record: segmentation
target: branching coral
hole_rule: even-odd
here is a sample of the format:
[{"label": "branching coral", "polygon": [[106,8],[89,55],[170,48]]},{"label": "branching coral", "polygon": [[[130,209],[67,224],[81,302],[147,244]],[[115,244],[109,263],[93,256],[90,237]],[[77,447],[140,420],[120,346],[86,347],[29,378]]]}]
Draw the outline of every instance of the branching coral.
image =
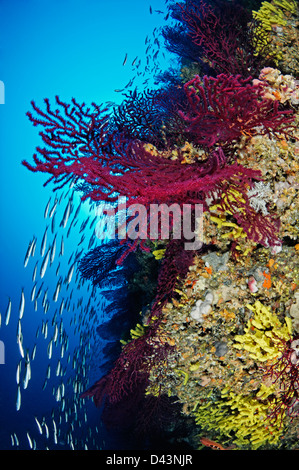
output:
[{"label": "branching coral", "polygon": [[187,129],[192,137],[193,142],[210,147],[216,144],[228,144],[244,135],[250,136],[257,135],[288,135],[294,127],[292,123],[294,118],[292,110],[280,110],[278,103],[263,97],[263,87],[258,84],[252,84],[250,78],[245,80],[238,76],[220,74],[216,78],[204,76],[203,80],[198,76],[185,84],[184,88],[188,98],[189,108],[184,112],[179,112],[189,125]]},{"label": "branching coral", "polygon": [[168,244],[166,251],[166,255],[159,274],[157,290],[157,294],[152,306],[146,329],[145,334],[132,340],[124,345],[122,353],[115,363],[113,368],[109,373],[104,376],[85,392],[81,397],[93,397],[96,405],[100,407],[106,396],[109,403],[119,402],[124,397],[134,392],[141,385],[147,383],[150,371],[155,368],[162,371],[161,365],[167,362],[168,355],[173,347],[166,342],[161,342],[156,336],[157,330],[160,324],[161,318],[161,313],[163,306],[173,294],[176,285],[179,279],[184,279],[187,273],[189,267],[192,263],[193,255],[192,251],[184,251],[182,240],[174,240]]},{"label": "branching coral", "polygon": [[272,398],[267,415],[267,421],[280,427],[282,426],[283,420],[286,415],[293,418],[299,415],[299,337],[291,338],[292,328],[291,320],[285,316],[285,323],[283,326],[276,315],[272,314],[270,310],[258,301],[253,306],[247,305],[255,314],[253,318],[248,321],[248,325],[245,329],[245,334],[235,336],[235,348],[249,350],[249,356],[258,362],[265,363],[264,370],[264,380],[268,378],[273,385],[276,384],[276,391],[272,390]]},{"label": "branching coral", "polygon": [[[171,396],[185,402],[187,414],[193,414],[198,425],[222,434],[240,446],[254,449],[264,445],[277,445],[283,429],[285,415],[298,415],[299,366],[298,339],[291,338],[291,324],[288,317],[283,324],[267,305],[279,288],[279,282],[271,270],[267,249],[259,256],[264,247],[279,251],[282,242],[278,239],[279,217],[274,217],[273,174],[264,182],[255,160],[251,169],[236,162],[236,148],[245,142],[263,139],[274,143],[293,139],[295,108],[298,100],[296,80],[289,76],[278,77],[278,71],[264,66],[272,63],[275,53],[269,49],[270,43],[267,30],[234,3],[215,1],[215,9],[200,0],[193,0],[170,7],[181,25],[165,30],[169,48],[180,54],[183,77],[194,77],[183,85],[177,72],[168,86],[156,91],[128,92],[123,103],[110,114],[93,103],[90,108],[73,100],[69,105],[56,97],[56,110],[45,99],[45,112],[32,102],[34,113],[27,113],[33,125],[42,127],[41,138],[45,146],[37,148],[33,164],[22,162],[30,171],[48,173],[57,189],[71,181],[97,204],[106,202],[118,218],[124,209],[115,206],[121,196],[125,196],[127,205],[141,205],[146,211],[139,231],[134,232],[136,224],[121,241],[117,240],[89,252],[78,265],[82,277],[105,289],[103,295],[111,302],[106,311],[108,317],[121,305],[126,308],[124,293],[120,286],[134,270],[134,262],[115,267],[140,243],[160,268],[156,289],[149,289],[147,275],[135,279],[136,284],[143,283],[149,294],[146,298],[147,309],[141,324],[127,324],[122,314],[97,327],[98,334],[106,339],[116,337],[120,349],[119,336],[123,335],[122,351],[111,370],[81,396],[93,398],[98,407],[106,401],[106,411],[139,397],[137,403],[152,403],[151,399]],[[181,211],[187,203],[191,209],[191,223],[195,226],[195,207],[201,205],[207,224],[207,235],[202,249],[186,250],[183,226],[174,236],[174,217],[168,210],[174,203]],[[268,300],[246,306],[254,313],[243,334],[238,334],[248,312],[243,308],[256,292]],[[152,204],[160,207],[158,231],[153,235],[150,230]],[[180,283],[197,257],[197,265],[185,290]],[[170,219],[169,236],[162,236],[161,221],[166,213]],[[250,279],[261,270],[260,289],[250,289]],[[163,241],[149,254],[148,238]],[[236,268],[236,251],[243,252],[242,268]],[[132,208],[126,214],[126,223],[135,221]],[[273,5],[292,5],[283,0],[274,0]],[[203,78],[193,74],[208,70]],[[284,283],[284,291],[289,293],[290,284]],[[201,257],[202,250],[211,252]],[[108,291],[111,286],[119,290]],[[124,336],[123,326],[129,335]],[[288,174],[289,168],[281,168]]]},{"label": "branching coral", "polygon": [[263,215],[267,215],[268,211],[266,205],[269,201],[270,197],[271,199],[272,194],[269,183],[267,185],[263,182],[257,182],[247,193],[250,199],[250,204],[257,212],[260,211]]},{"label": "branching coral", "polygon": [[[271,43],[272,53],[276,63],[278,62],[281,66],[289,72],[297,73],[298,67],[298,54],[296,45],[298,41],[298,27],[296,27],[296,19],[297,5],[295,1],[291,0],[273,0],[270,2],[264,1],[258,11],[253,11],[253,16],[258,22],[257,31],[259,34],[263,31],[266,33],[267,37],[265,38],[266,42]],[[260,46],[259,42],[256,47],[257,52]]]},{"label": "branching coral", "polygon": [[[100,111],[95,120],[89,111],[78,105],[71,110],[57,98],[57,102],[64,112],[64,117],[59,110],[52,111],[47,103],[47,114],[33,106],[41,120],[29,113],[29,117],[34,124],[44,126],[45,132],[40,133],[47,147],[37,149],[43,160],[34,155],[35,167],[24,160],[23,164],[31,170],[50,173],[52,176],[48,182],[53,180],[61,186],[74,177],[81,178],[93,189],[82,198],[90,197],[94,201],[116,202],[118,195],[126,196],[129,203],[141,204],[148,210],[151,204],[171,204],[175,202],[181,209],[183,204],[201,204],[206,211],[205,195],[213,195],[214,199],[221,197],[221,205],[230,211],[237,219],[238,224],[244,228],[250,238],[261,243],[275,243],[275,231],[271,222],[262,220],[258,214],[250,208],[245,194],[253,179],[259,179],[259,172],[247,169],[237,164],[227,165],[225,155],[220,147],[212,153],[205,161],[182,165],[183,153],[175,161],[154,154],[138,141],[120,140],[119,136],[106,136],[107,117],[101,117]],[[264,118],[262,122],[260,116],[251,116],[250,124],[242,122],[250,117],[241,109],[244,99],[238,102],[238,98],[234,99],[236,79],[232,77],[222,77],[211,81],[212,86],[207,91],[210,103],[215,109],[209,114],[207,99],[203,93],[204,102],[202,110],[197,108],[198,100],[195,91],[188,91],[189,98],[194,104],[197,115],[192,120],[193,127],[200,119],[214,124],[214,132],[219,129],[221,140],[226,140],[240,134],[245,124],[251,128],[258,123],[264,124],[266,131],[270,125],[275,126],[277,131],[282,124],[290,120],[289,115],[276,110],[270,113],[271,117],[265,115],[266,111],[270,112],[269,104],[253,105],[252,111],[260,111]],[[144,232],[132,242],[127,250],[134,250],[140,238],[142,242],[151,235],[147,232],[150,221],[150,210],[146,215]],[[236,187],[246,202],[224,196],[231,192]],[[239,124],[231,124],[237,112],[232,103],[236,105],[243,118]],[[241,86],[240,92],[243,96],[246,89],[248,97],[253,89]],[[208,130],[210,142],[218,140]],[[230,107],[228,119],[224,119],[226,114],[225,107]],[[101,122],[100,128],[95,128],[95,122]],[[88,118],[92,119],[89,124],[85,123]],[[221,90],[223,97],[218,96]],[[208,112],[205,118],[203,111]],[[221,107],[218,100],[222,100]]]},{"label": "branching coral", "polygon": [[236,335],[234,347],[240,350],[245,349],[243,350],[249,351],[249,356],[259,362],[264,362],[272,360],[280,356],[283,342],[289,340],[291,335],[291,321],[287,316],[285,319],[285,324],[282,325],[277,316],[270,311],[271,310],[258,301],[257,301],[252,305],[247,304],[247,307],[254,312],[254,317],[249,320],[244,335]]},{"label": "branching coral", "polygon": [[185,5],[180,5],[182,10],[181,15],[181,20],[185,26],[193,43],[198,46],[198,60],[202,60],[207,61],[210,66],[216,73],[239,74],[246,78],[250,75],[255,76],[261,68],[267,64],[271,63],[272,57],[272,53],[268,37],[262,29],[256,30],[256,24],[252,19],[248,11],[233,3],[230,5],[225,2],[218,2],[217,8],[213,8],[204,2],[195,0],[194,2],[189,2]]},{"label": "branching coral", "polygon": [[285,414],[293,419],[295,417],[299,416],[299,336],[285,342],[284,343],[281,349],[281,353],[277,360],[267,367],[265,369],[265,376],[270,378],[272,382],[279,386],[279,393],[276,397],[270,413],[268,417],[271,421],[276,422],[279,418]]},{"label": "branching coral", "polygon": [[[256,211],[252,205],[251,200],[248,194],[249,187],[247,192],[241,190],[241,185],[231,185],[227,192],[219,197],[214,204],[210,205],[209,209],[212,215],[210,219],[217,224],[218,228],[227,227],[233,231],[222,234],[222,238],[229,238],[235,241],[240,238],[245,238],[246,236],[252,241],[256,243],[260,243],[266,246],[270,246],[274,247],[280,245],[280,242],[276,235],[278,231],[279,221],[273,218],[270,214],[264,215]],[[226,219],[230,216],[233,216],[237,223]]]},{"label": "branching coral", "polygon": [[282,429],[278,423],[271,426],[266,420],[268,409],[270,403],[268,397],[272,392],[272,388],[268,389],[262,385],[260,392],[260,396],[254,397],[233,394],[224,391],[220,400],[214,403],[210,402],[199,407],[194,413],[197,424],[204,428],[216,431],[221,434],[231,439],[239,448],[249,448],[254,450],[264,445],[269,444],[273,445],[277,444],[282,433]]},{"label": "branching coral", "polygon": [[254,18],[258,19],[261,22],[263,29],[271,31],[273,25],[285,25],[286,23],[283,12],[284,10],[293,13],[296,11],[296,5],[294,1],[280,0],[273,0],[272,2],[264,1],[261,7],[258,11],[254,11],[253,14]]},{"label": "branching coral", "polygon": [[126,94],[126,98],[123,101],[114,111],[113,122],[119,132],[129,139],[137,139],[151,143],[157,147],[160,148],[177,144],[180,139],[183,139],[184,128],[184,124],[177,112],[178,107],[184,107],[185,96],[179,86],[172,85],[167,87],[156,90],[148,90],[143,93],[139,93],[135,90]]}]

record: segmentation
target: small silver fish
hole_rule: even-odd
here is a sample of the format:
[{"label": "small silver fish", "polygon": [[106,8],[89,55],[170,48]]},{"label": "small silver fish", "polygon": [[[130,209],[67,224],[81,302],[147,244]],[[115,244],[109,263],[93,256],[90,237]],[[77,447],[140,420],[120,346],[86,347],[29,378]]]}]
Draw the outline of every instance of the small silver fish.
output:
[{"label": "small silver fish", "polygon": [[50,197],[48,202],[45,208],[44,214],[44,218],[47,218],[48,213],[51,200],[51,197]]},{"label": "small silver fish", "polygon": [[55,234],[53,242],[51,247],[50,256],[50,265],[52,265],[55,257],[56,249],[56,234]]},{"label": "small silver fish", "polygon": [[19,311],[19,319],[22,319],[24,313],[25,305],[25,297],[23,287],[22,289],[20,302]]},{"label": "small silver fish", "polygon": [[25,369],[25,373],[23,383],[23,388],[26,389],[28,385],[29,381],[31,378],[31,370],[30,361],[27,361],[26,359]]},{"label": "small silver fish", "polygon": [[37,261],[34,268],[32,276],[32,282],[34,282],[36,278],[37,270],[38,261]]},{"label": "small silver fish", "polygon": [[35,282],[31,292],[31,299],[32,303],[34,301],[36,289],[37,283]]},{"label": "small silver fish", "polygon": [[17,388],[16,403],[16,410],[19,411],[21,406],[21,391],[20,386],[19,384]]},{"label": "small silver fish", "polygon": [[20,377],[21,367],[21,363],[22,361],[20,360],[17,366],[16,375],[16,382],[18,386],[20,383]]},{"label": "small silver fish", "polygon": [[40,434],[41,434],[42,436],[43,432],[41,425],[36,417],[35,416],[35,420]]},{"label": "small silver fish", "polygon": [[40,277],[43,278],[45,274],[48,264],[50,256],[50,252],[51,248],[49,248],[41,266],[40,273]]},{"label": "small silver fish", "polygon": [[36,343],[33,348],[31,356],[31,360],[34,360],[35,358],[37,346]]},{"label": "small silver fish", "polygon": [[71,281],[73,274],[76,262],[77,261],[74,261],[71,266],[68,272],[66,279],[66,281],[65,281],[67,285],[69,285]]},{"label": "small silver fish", "polygon": [[18,337],[17,340],[17,342],[19,347],[19,351],[22,358],[24,358],[24,351],[22,343],[22,337]]},{"label": "small silver fish", "polygon": [[53,340],[54,344],[56,344],[58,336],[58,330],[59,332],[58,327],[56,323],[54,329]]},{"label": "small silver fish", "polygon": [[60,277],[57,283],[55,291],[53,295],[53,301],[56,302],[57,302],[59,294],[61,290],[61,287],[62,281]]},{"label": "small silver fish", "polygon": [[58,202],[58,201],[57,197],[56,197],[52,208],[49,214],[49,218],[52,218],[53,214],[54,215]]},{"label": "small silver fish", "polygon": [[64,242],[63,237],[62,235],[61,242],[60,252],[59,256],[63,256],[64,252]]},{"label": "small silver fish", "polygon": [[48,345],[47,350],[48,357],[50,360],[52,356],[53,344],[53,340],[51,339]]},{"label": "small silver fish", "polygon": [[24,267],[26,267],[29,261],[29,259],[31,255],[33,247],[33,241],[30,241],[26,253],[24,260]]},{"label": "small silver fish", "polygon": [[30,437],[28,432],[26,433],[29,444],[30,449],[33,449],[33,446],[32,441]]},{"label": "small silver fish", "polygon": [[48,226],[47,226],[44,233],[41,245],[40,253],[43,258],[45,252],[47,239],[47,234]]},{"label": "small silver fish", "polygon": [[10,318],[11,314],[11,310],[12,306],[11,299],[9,298],[8,304],[5,317],[5,325],[7,326],[9,323]]},{"label": "small silver fish", "polygon": [[45,428],[46,436],[47,440],[49,437],[49,432],[48,427],[45,421],[44,420],[42,424]]},{"label": "small silver fish", "polygon": [[65,209],[64,214],[62,220],[60,224],[61,227],[65,228],[67,224],[71,211],[71,201],[70,199]]}]

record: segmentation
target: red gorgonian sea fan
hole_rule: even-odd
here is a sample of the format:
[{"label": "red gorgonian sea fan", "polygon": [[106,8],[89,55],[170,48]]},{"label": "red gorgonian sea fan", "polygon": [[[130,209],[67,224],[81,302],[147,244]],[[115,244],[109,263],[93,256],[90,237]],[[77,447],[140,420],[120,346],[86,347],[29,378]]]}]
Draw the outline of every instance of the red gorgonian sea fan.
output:
[{"label": "red gorgonian sea fan", "polygon": [[262,68],[268,64],[273,64],[274,53],[267,32],[258,27],[258,22],[252,18],[252,14],[240,6],[237,2],[217,1],[215,8],[201,0],[196,0],[183,3],[178,5],[181,10],[181,20],[185,26],[193,44],[198,47],[199,56],[198,59],[208,63],[209,65],[216,73],[239,74],[246,78],[250,75],[257,76]]},{"label": "red gorgonian sea fan", "polygon": [[294,128],[292,124],[294,117],[293,109],[279,109],[279,102],[263,98],[263,86],[259,84],[251,84],[251,77],[243,80],[240,75],[236,76],[221,74],[214,78],[205,76],[202,79],[198,76],[186,83],[184,87],[188,100],[189,106],[186,112],[178,111],[188,124],[187,130],[190,134],[190,139],[195,143],[210,147],[216,144],[229,144],[242,136],[267,135],[289,135]]},{"label": "red gorgonian sea fan", "polygon": [[[76,178],[88,183],[90,190],[83,198],[89,197],[95,201],[116,202],[119,195],[127,197],[127,204],[139,203],[148,209],[150,204],[177,204],[181,207],[185,204],[190,204],[193,209],[195,204],[203,204],[203,210],[207,210],[206,197],[212,196],[214,200],[236,188],[242,199],[235,200],[231,211],[233,216],[237,215],[239,223],[252,239],[267,246],[276,243],[275,227],[269,217],[261,217],[252,210],[246,191],[252,186],[254,180],[261,180],[261,172],[246,168],[236,163],[229,165],[221,148],[214,150],[204,163],[199,161],[188,165],[182,164],[183,155],[178,151],[178,158],[174,160],[156,155],[147,150],[141,141],[128,141],[120,136],[109,132],[109,117],[95,105],[93,111],[73,101],[73,106],[65,104],[56,97],[56,102],[61,108],[53,111],[46,99],[47,113],[43,112],[33,103],[37,116],[27,113],[34,125],[41,125],[45,129],[40,134],[47,147],[36,149],[40,156],[34,155],[35,166],[23,161],[24,165],[32,171],[48,173],[52,176],[45,184],[52,181],[59,187]],[[222,129],[223,121],[216,118],[217,114],[223,112],[216,99],[214,112],[207,117],[212,123]],[[231,109],[225,125],[229,127],[235,111]],[[134,240],[132,249],[136,248],[138,240]],[[237,133],[233,126],[230,132]],[[222,92],[231,93],[229,88]],[[150,238],[147,232],[143,238]],[[251,217],[246,218],[247,212]],[[237,112],[234,117],[239,117]]]},{"label": "red gorgonian sea fan", "polygon": [[287,415],[292,419],[299,416],[299,335],[285,342],[281,341],[280,355],[274,363],[265,368],[265,376],[271,379],[272,383],[277,383],[279,386],[279,393],[277,397],[275,397],[274,402],[271,406],[268,418],[271,422],[275,422],[279,418],[282,425],[282,416]]},{"label": "red gorgonian sea fan", "polygon": [[100,406],[106,397],[109,403],[117,403],[124,397],[135,392],[136,388],[143,384],[147,384],[150,372],[155,366],[161,375],[160,380],[162,383],[163,375],[163,365],[167,361],[169,354],[174,348],[165,341],[162,341],[157,333],[162,317],[162,308],[172,297],[178,282],[184,280],[188,272],[189,267],[193,262],[193,251],[184,251],[184,244],[182,240],[171,240],[167,246],[165,255],[158,278],[157,294],[152,306],[148,321],[148,328],[145,334],[138,338],[132,340],[124,346],[121,354],[115,363],[111,371],[100,379],[81,395],[81,397],[92,397],[96,406]]}]

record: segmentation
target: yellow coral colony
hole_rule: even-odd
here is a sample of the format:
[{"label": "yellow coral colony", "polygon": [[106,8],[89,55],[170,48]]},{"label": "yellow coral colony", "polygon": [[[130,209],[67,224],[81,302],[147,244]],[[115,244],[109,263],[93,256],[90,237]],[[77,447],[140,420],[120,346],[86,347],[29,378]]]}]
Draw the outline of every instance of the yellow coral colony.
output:
[{"label": "yellow coral colony", "polygon": [[287,341],[290,339],[292,330],[291,322],[290,318],[285,317],[285,324],[282,325],[277,316],[271,312],[269,308],[265,306],[258,301],[257,301],[252,305],[246,305],[254,313],[254,317],[249,320],[244,335],[236,335],[235,338],[236,344],[233,346],[238,349],[243,349],[249,352],[250,357],[260,362],[268,361],[276,358],[280,353],[280,348],[282,341]]},{"label": "yellow coral colony", "polygon": [[296,10],[296,5],[295,1],[279,0],[273,0],[271,3],[267,1],[262,2],[261,8],[257,11],[253,11],[253,17],[261,21],[263,28],[270,31],[273,25],[285,25],[286,23],[285,16],[284,18],[286,12],[294,13]]}]

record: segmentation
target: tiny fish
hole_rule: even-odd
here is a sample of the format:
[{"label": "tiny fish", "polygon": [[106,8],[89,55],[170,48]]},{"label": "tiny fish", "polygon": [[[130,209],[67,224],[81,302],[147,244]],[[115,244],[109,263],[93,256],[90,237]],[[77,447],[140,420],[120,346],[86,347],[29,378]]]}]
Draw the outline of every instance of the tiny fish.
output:
[{"label": "tiny fish", "polygon": [[40,434],[42,435],[43,433],[41,425],[36,417],[35,416],[35,420]]},{"label": "tiny fish", "polygon": [[58,199],[56,197],[54,203],[54,204],[49,214],[49,218],[53,218],[52,217],[56,209],[58,203]]},{"label": "tiny fish", "polygon": [[46,302],[47,302],[48,288],[47,288],[44,293],[43,299],[42,301],[42,305],[45,310]]},{"label": "tiny fish", "polygon": [[34,241],[30,242],[29,241],[29,245],[27,249],[24,261],[24,267],[26,267],[29,261],[29,259],[31,255],[33,247],[33,243]]},{"label": "tiny fish", "polygon": [[17,367],[16,374],[16,382],[18,386],[20,383],[20,378],[21,364],[21,360],[20,360]]},{"label": "tiny fish", "polygon": [[61,227],[65,228],[67,224],[71,211],[71,201],[70,199],[65,209],[64,214],[62,220],[60,224]]},{"label": "tiny fish", "polygon": [[30,362],[28,361],[26,361],[25,370],[25,374],[23,382],[23,388],[26,389],[28,385],[29,381],[31,378],[31,371]]},{"label": "tiny fish", "polygon": [[73,274],[76,262],[77,261],[74,261],[69,270],[66,278],[66,281],[65,281],[67,285],[69,285],[71,281]]},{"label": "tiny fish", "polygon": [[34,268],[32,276],[32,282],[34,282],[36,278],[37,269],[38,261],[37,261]]},{"label": "tiny fish", "polygon": [[55,272],[56,276],[58,276],[60,268],[60,262],[59,262],[57,267],[56,270],[56,274]]},{"label": "tiny fish", "polygon": [[60,278],[57,283],[55,291],[53,297],[53,301],[56,302],[57,302],[58,298],[61,288],[61,278]]},{"label": "tiny fish", "polygon": [[128,55],[127,56],[127,52],[126,54],[122,65],[124,66],[126,64]]},{"label": "tiny fish", "polygon": [[31,294],[31,299],[32,303],[34,301],[36,289],[37,283],[35,282],[32,289]]},{"label": "tiny fish", "polygon": [[20,302],[19,311],[19,319],[22,319],[24,313],[25,303],[25,297],[23,287],[22,289]]},{"label": "tiny fish", "polygon": [[21,391],[20,386],[19,384],[17,388],[16,405],[16,410],[19,411],[21,406]]},{"label": "tiny fish", "polygon": [[138,56],[136,56],[133,61],[131,65],[132,66],[134,66],[138,58]]},{"label": "tiny fish", "polygon": [[48,226],[47,226],[44,233],[41,245],[40,253],[43,258],[45,252],[47,239],[47,234]]},{"label": "tiny fish", "polygon": [[64,252],[64,242],[63,237],[62,235],[61,242],[60,252],[59,256],[63,256]]},{"label": "tiny fish", "polygon": [[34,360],[35,358],[37,346],[36,343],[33,348],[31,356],[31,360]]},{"label": "tiny fish", "polygon": [[51,197],[50,197],[48,202],[45,208],[44,214],[44,218],[47,218],[48,213],[51,200]]},{"label": "tiny fish", "polygon": [[18,322],[17,331],[17,338],[21,338],[22,336],[21,326],[21,322],[19,318]]},{"label": "tiny fish", "polygon": [[32,441],[27,431],[26,435],[27,433],[27,437],[29,444],[30,449],[33,449],[33,446]]},{"label": "tiny fish", "polygon": [[11,307],[12,309],[11,299],[9,298],[8,304],[6,312],[5,321],[5,325],[8,325],[9,323],[10,318],[11,314]]},{"label": "tiny fish", "polygon": [[19,442],[16,434],[14,432],[14,437],[16,446],[19,446]]},{"label": "tiny fish", "polygon": [[59,360],[57,365],[56,372],[56,376],[58,377],[60,373],[61,369],[61,364]]},{"label": "tiny fish", "polygon": [[56,323],[55,325],[53,337],[53,342],[56,343],[58,336],[58,327]]},{"label": "tiny fish", "polygon": [[32,242],[32,245],[31,256],[32,258],[35,254],[36,245],[37,239],[35,236]]},{"label": "tiny fish", "polygon": [[22,358],[24,358],[24,348],[23,350],[22,340],[20,336],[19,338],[18,336],[17,341],[19,347],[19,351]]},{"label": "tiny fish", "polygon": [[47,379],[45,379],[43,384],[42,389],[44,391],[46,387],[47,383]]},{"label": "tiny fish", "polygon": [[42,423],[45,428],[46,436],[46,438],[49,438],[49,432],[48,427],[45,421],[42,422],[44,423]]},{"label": "tiny fish", "polygon": [[51,359],[52,355],[52,349],[53,343],[52,339],[51,339],[48,345],[47,350],[48,358]]},{"label": "tiny fish", "polygon": [[49,248],[41,266],[40,273],[40,277],[43,278],[45,274],[48,264],[49,261],[51,248]]},{"label": "tiny fish", "polygon": [[61,399],[61,396],[60,387],[59,385],[56,391],[55,398],[58,403]]},{"label": "tiny fish", "polygon": [[62,315],[62,314],[64,307],[65,302],[64,299],[62,299],[59,310],[59,314]]}]

